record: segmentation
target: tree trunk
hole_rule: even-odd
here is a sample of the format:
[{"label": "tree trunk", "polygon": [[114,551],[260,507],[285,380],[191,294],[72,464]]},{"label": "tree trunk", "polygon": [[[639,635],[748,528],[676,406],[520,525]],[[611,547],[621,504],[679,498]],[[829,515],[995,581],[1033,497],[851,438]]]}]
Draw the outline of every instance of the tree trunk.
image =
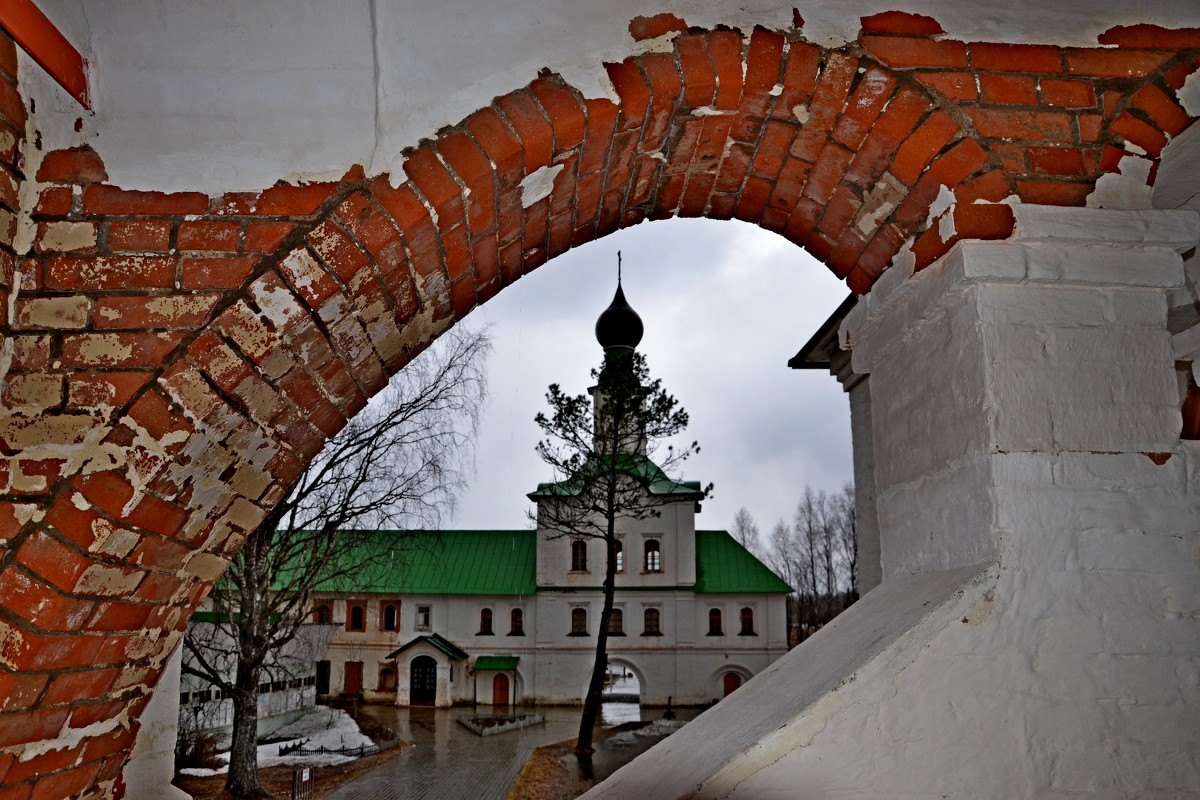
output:
[{"label": "tree trunk", "polygon": [[590,758],[592,751],[593,733],[602,703],[603,682],[607,671],[607,646],[608,630],[614,602],[615,570],[615,535],[613,521],[610,513],[609,534],[605,537],[606,547],[606,574],[603,586],[604,600],[597,635],[596,654],[591,677],[585,699],[575,751],[578,756]]},{"label": "tree trunk", "polygon": [[233,729],[230,757],[230,763],[225,789],[235,798],[257,798],[270,797],[259,780],[257,764],[257,702],[260,668],[239,661],[232,700],[234,712]]}]

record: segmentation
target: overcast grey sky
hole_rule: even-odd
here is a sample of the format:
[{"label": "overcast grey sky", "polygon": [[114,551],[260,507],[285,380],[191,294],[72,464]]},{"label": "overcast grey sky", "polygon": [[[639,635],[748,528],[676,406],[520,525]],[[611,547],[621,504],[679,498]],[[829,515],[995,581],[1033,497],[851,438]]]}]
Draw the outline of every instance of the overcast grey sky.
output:
[{"label": "overcast grey sky", "polygon": [[848,403],[837,381],[824,370],[790,370],[785,364],[844,298],[849,291],[828,269],[782,238],[746,223],[685,219],[645,223],[575,249],[526,276],[466,318],[470,326],[490,325],[494,349],[489,365],[490,399],[477,443],[476,474],[447,528],[526,528],[527,493],[553,476],[533,451],[540,433],[532,418],[546,407],[546,386],[556,381],[572,395],[584,391],[602,352],[593,335],[596,318],[609,304],[615,291],[617,251],[622,251],[625,297],[643,320],[646,331],[639,350],[646,354],[651,372],[690,414],[690,425],[680,444],[698,440],[703,450],[685,463],[683,478],[716,484],[696,523],[700,529],[728,529],[739,506],[747,506],[765,536],[778,518],[790,519],[805,484],[833,492],[852,477]]}]

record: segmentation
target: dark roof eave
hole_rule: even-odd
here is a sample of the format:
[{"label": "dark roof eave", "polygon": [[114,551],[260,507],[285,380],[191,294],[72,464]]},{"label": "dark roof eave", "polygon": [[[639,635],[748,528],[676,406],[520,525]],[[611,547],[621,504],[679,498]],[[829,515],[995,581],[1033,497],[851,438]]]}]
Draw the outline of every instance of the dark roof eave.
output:
[{"label": "dark roof eave", "polygon": [[794,369],[829,369],[829,361],[826,354],[837,348],[837,330],[841,322],[857,302],[858,296],[851,293],[821,325],[813,335],[787,363],[788,367]]}]

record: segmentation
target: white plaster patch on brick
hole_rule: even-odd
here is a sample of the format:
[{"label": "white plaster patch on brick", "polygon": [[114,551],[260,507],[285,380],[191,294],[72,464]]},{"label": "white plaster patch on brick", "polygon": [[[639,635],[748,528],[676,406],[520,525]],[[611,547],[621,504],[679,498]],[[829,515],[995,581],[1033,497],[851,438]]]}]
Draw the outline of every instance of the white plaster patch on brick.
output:
[{"label": "white plaster patch on brick", "polygon": [[128,595],[134,591],[144,576],[138,572],[127,572],[119,568],[98,564],[93,564],[82,573],[76,582],[74,591],[79,594],[114,597]]},{"label": "white plaster patch on brick", "polygon": [[283,286],[266,287],[263,279],[258,279],[249,288],[250,293],[266,319],[272,323],[278,331],[285,330],[305,317],[305,310],[287,288]]},{"label": "white plaster patch on brick", "polygon": [[954,236],[956,232],[955,220],[952,208],[947,210],[947,212],[942,214],[938,221],[938,234],[942,242],[946,242]]},{"label": "white plaster patch on brick", "polygon": [[1180,104],[1191,118],[1200,116],[1200,72],[1192,72],[1185,80],[1183,87],[1175,93]]},{"label": "white plaster patch on brick", "polygon": [[1197,183],[1196,167],[1192,166],[1200,163],[1200,126],[1192,125],[1170,141],[1163,149],[1153,192],[1154,206],[1161,208],[1177,208],[1188,207],[1195,208],[1200,187]]},{"label": "white plaster patch on brick", "polygon": [[20,761],[27,761],[49,752],[73,748],[85,739],[101,736],[113,731],[120,727],[128,727],[126,716],[122,714],[106,720],[95,722],[83,727],[75,728],[70,726],[70,718],[65,722],[57,738],[28,744],[22,748],[18,757]]},{"label": "white plaster patch on brick", "polygon": [[527,175],[520,184],[522,193],[522,207],[527,208],[550,195],[553,189],[554,180],[563,168],[562,163],[550,166],[544,166]]},{"label": "white plaster patch on brick", "polygon": [[878,229],[880,223],[890,215],[905,195],[907,188],[889,172],[885,172],[877,182],[864,196],[855,225],[863,235],[873,236]]},{"label": "white plaster patch on brick", "polygon": [[731,109],[720,109],[710,106],[704,106],[693,109],[692,114],[695,116],[730,116],[735,115],[738,111]]},{"label": "white plaster patch on brick", "polygon": [[94,223],[59,221],[48,223],[40,244],[42,250],[47,250],[68,252],[93,248],[97,242],[97,231]]},{"label": "white plaster patch on brick", "polygon": [[222,575],[229,566],[229,561],[223,558],[209,553],[197,552],[186,561],[182,567],[183,571],[202,581],[214,581]]},{"label": "white plaster patch on brick", "polygon": [[[140,541],[140,536],[133,531],[120,527],[103,517],[99,517],[92,523],[91,531],[94,538],[88,550],[93,553],[120,558],[129,554]],[[80,494],[76,493],[73,498],[77,505],[81,502],[82,506],[81,510],[90,510],[86,500]]]},{"label": "white plaster patch on brick", "polygon": [[777,96],[781,95],[784,87],[782,82],[775,84],[767,93],[771,96]]},{"label": "white plaster patch on brick", "polygon": [[925,220],[924,226],[928,228],[934,221],[955,204],[956,199],[952,191],[944,185],[940,185],[938,193],[936,197],[931,205]]},{"label": "white plaster patch on brick", "polygon": [[1153,207],[1153,191],[1149,184],[1151,163],[1148,159],[1135,156],[1126,156],[1120,159],[1119,172],[1108,172],[1100,176],[1093,191],[1086,199],[1087,206],[1114,209],[1147,209]]},{"label": "white plaster patch on brick", "polygon": [[807,123],[811,116],[811,110],[809,105],[805,104],[798,104],[792,108],[793,115],[802,126]]}]

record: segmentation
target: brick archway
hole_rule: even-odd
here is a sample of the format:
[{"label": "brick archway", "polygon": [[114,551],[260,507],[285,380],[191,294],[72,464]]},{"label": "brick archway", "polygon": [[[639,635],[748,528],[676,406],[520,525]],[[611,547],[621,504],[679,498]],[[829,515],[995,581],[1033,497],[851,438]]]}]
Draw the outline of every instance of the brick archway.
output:
[{"label": "brick archway", "polygon": [[[3,105],[9,136],[0,202],[16,213],[22,179],[39,183],[33,249],[15,255],[13,228],[3,232],[5,326],[0,521],[0,786],[19,796],[108,796],[116,789],[143,704],[191,614],[247,534],[332,434],[437,334],[531,270],[571,247],[646,220],[679,215],[750,220],[805,247],[859,292],[865,292],[910,241],[920,267],[958,236],[1006,237],[1013,223],[1003,206],[970,205],[1014,196],[1024,202],[1081,205],[1101,174],[1121,168],[1121,158],[1145,158],[1153,172],[1165,143],[1192,122],[1174,96],[1197,65],[1200,33],[1136,27],[1111,30],[1093,49],[957,42],[926,17],[889,13],[864,19],[862,36],[837,50],[806,43],[801,31],[685,30],[667,52],[647,52],[605,67],[620,102],[583,97],[554,75],[544,75],[423,143],[406,157],[403,182],[350,170],[342,180],[222,196],[126,191],[108,184],[100,158],[87,149],[49,153],[29,177],[20,172],[21,104]],[[928,220],[940,192],[958,202],[953,235]],[[15,87],[12,42],[2,41],[5,88]]]}]

